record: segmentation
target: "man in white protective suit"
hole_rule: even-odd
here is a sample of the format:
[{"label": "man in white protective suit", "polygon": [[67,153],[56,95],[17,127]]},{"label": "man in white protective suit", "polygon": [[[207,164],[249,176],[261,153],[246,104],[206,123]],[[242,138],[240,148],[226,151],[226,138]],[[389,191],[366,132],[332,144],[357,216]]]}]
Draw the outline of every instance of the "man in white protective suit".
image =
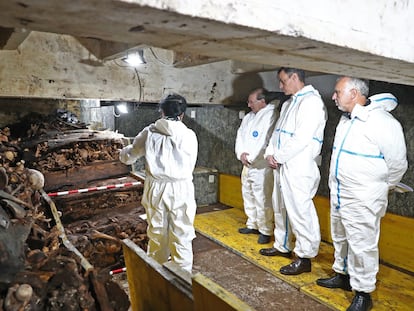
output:
[{"label": "man in white protective suit", "polygon": [[177,94],[173,94],[160,101],[161,118],[154,123],[144,128],[135,138],[132,144],[123,148],[119,154],[120,161],[126,164],[132,164],[139,158],[145,156],[145,163],[146,175],[142,203],[146,210],[148,226],[147,233],[149,240],[147,252],[154,259],[161,264],[165,263],[169,257],[183,269],[191,273],[193,261],[192,241],[195,237],[194,220],[196,212],[196,206],[193,181],[193,172],[196,162],[198,150],[198,142],[195,133],[185,125],[182,121],[187,104],[185,98]]},{"label": "man in white protective suit", "polygon": [[[311,259],[318,254],[321,237],[318,217],[312,200],[316,193],[320,182],[320,174],[318,166],[327,116],[326,108],[318,91],[311,85],[305,85],[305,77],[304,70],[283,67],[278,70],[279,87],[287,95],[291,95],[290,99],[284,103],[272,137],[265,153],[269,166],[274,169],[274,181],[273,202],[275,226],[274,234],[275,240],[273,247],[260,249],[260,254],[267,256],[280,256],[290,258],[293,250],[297,257],[291,264],[281,267],[280,272],[286,275],[296,275],[306,272],[311,272]],[[297,240],[293,244],[293,236]]]},{"label": "man in white protective suit", "polygon": [[406,145],[402,128],[400,124],[389,112],[397,106],[397,100],[392,94],[386,93],[372,96],[367,99],[369,90],[367,81],[351,77],[340,77],[337,82],[332,98],[335,102],[339,110],[344,112],[337,126],[331,159],[329,181],[331,209],[331,233],[334,246],[334,258],[333,269],[336,273],[333,277],[318,279],[317,284],[324,287],[333,288],[341,288],[348,291],[355,290],[355,295],[348,311],[370,310],[373,304],[370,294],[375,290],[376,276],[379,269],[379,257],[378,244],[380,233],[380,222],[386,211],[388,203],[388,192],[396,186],[400,181],[407,169]]},{"label": "man in white protective suit", "polygon": [[259,234],[258,243],[263,244],[269,243],[273,232],[273,210],[272,206],[273,174],[272,169],[267,165],[267,161],[264,158],[264,152],[273,130],[275,123],[275,106],[267,102],[272,100],[269,97],[269,92],[261,87],[252,91],[249,95],[247,103],[251,111],[245,115],[237,132],[235,147],[235,151],[237,158],[242,162],[243,166],[241,177],[244,210],[247,217],[246,227],[238,229],[240,234]]}]

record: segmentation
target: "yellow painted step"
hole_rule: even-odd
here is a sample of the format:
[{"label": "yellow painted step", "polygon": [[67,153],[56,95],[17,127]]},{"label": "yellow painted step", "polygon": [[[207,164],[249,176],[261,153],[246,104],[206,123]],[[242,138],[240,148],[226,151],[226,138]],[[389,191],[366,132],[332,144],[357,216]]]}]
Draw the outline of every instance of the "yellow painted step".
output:
[{"label": "yellow painted step", "polygon": [[[245,226],[246,216],[240,208],[232,208],[226,210],[200,214],[196,215],[195,226],[197,231],[236,253],[242,257],[266,270],[324,304],[338,310],[346,310],[352,299],[352,293],[336,289],[323,288],[315,284],[316,279],[333,274],[331,268],[333,260],[333,247],[327,243],[321,243],[319,255],[312,261],[312,272],[296,276],[286,276],[279,273],[280,267],[290,263],[290,259],[278,257],[267,257],[259,254],[260,248],[271,247],[273,242],[266,245],[257,244],[258,235],[243,235],[238,233],[238,228]],[[377,289],[373,294],[374,310],[414,310],[414,277],[382,265],[378,277]]]},{"label": "yellow painted step", "polygon": [[[405,217],[388,213],[381,219],[381,233],[379,242],[380,258],[383,262],[403,269],[414,273],[414,229],[414,218]],[[242,210],[243,206],[240,177],[232,175],[220,174],[219,179],[219,198],[220,202],[226,205],[238,208]],[[319,219],[322,240],[327,242],[332,243],[330,231],[330,206],[328,197],[316,196],[313,201],[316,207]]]}]

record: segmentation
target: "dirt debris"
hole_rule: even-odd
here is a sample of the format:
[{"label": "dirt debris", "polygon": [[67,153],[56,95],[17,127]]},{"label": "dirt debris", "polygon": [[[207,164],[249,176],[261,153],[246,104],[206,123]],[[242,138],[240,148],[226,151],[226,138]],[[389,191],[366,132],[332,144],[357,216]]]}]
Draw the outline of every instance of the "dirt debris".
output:
[{"label": "dirt debris", "polygon": [[[118,150],[123,144],[119,134],[106,132],[90,131],[83,125],[71,119],[61,119],[64,114],[26,120],[23,124],[6,127],[0,130],[0,310],[128,310],[130,304],[126,291],[110,278],[109,271],[124,265],[120,240],[127,237],[146,250],[146,222],[139,217],[145,211],[140,205],[142,186],[112,189],[83,195],[56,199],[56,204],[66,237],[92,268],[85,271],[82,259],[62,243],[62,233],[48,203],[42,197],[41,191],[61,191],[73,187],[91,187],[120,181],[125,182],[129,180],[129,168],[118,164]],[[21,137],[13,137],[12,129],[20,129]],[[84,172],[83,176],[77,177],[77,172]]]}]

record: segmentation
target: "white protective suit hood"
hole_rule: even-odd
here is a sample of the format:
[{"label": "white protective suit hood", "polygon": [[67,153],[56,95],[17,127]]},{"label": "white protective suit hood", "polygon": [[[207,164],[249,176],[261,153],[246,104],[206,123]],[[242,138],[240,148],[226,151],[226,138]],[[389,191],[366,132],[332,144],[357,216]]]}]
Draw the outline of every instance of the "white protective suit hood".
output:
[{"label": "white protective suit hood", "polygon": [[195,133],[180,121],[174,121],[166,119],[159,119],[154,123],[143,129],[135,138],[132,144],[123,148],[120,153],[120,161],[128,165],[132,164],[139,158],[145,156],[147,174],[158,179],[171,180],[192,179],[192,173],[196,162],[198,149],[198,143]]},{"label": "white protective suit hood", "polygon": [[370,105],[369,110],[380,109],[382,109],[389,112],[393,110],[397,107],[398,103],[397,99],[396,98],[393,94],[389,93],[381,93],[369,97],[368,99],[371,101]]},{"label": "white protective suit hood", "polygon": [[153,125],[152,123],[149,129],[152,132],[156,132],[167,136],[171,136],[173,133],[171,126],[171,122],[169,122],[165,119],[158,119]]}]

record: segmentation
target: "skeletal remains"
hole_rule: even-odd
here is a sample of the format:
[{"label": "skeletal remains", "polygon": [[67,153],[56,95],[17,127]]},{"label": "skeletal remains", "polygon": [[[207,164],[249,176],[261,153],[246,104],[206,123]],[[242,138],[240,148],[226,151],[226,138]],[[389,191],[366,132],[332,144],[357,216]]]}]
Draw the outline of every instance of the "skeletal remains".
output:
[{"label": "skeletal remains", "polygon": [[[41,124],[29,124],[27,134],[31,139],[12,138],[10,128],[0,129],[0,310],[127,310],[129,306],[128,297],[110,278],[109,271],[123,264],[121,240],[128,237],[145,250],[147,241],[146,230],[146,223],[137,217],[144,212],[140,204],[140,193],[136,190],[109,190],[95,196],[80,198],[71,205],[62,198],[55,199],[59,210],[56,215],[52,215],[49,199],[45,199],[44,189],[48,174],[75,168],[89,165],[93,167],[95,163],[116,162],[120,142],[114,140],[112,134],[89,131],[78,124],[74,125],[55,120]],[[86,270],[77,253],[65,247],[62,237],[62,230],[68,241],[90,264]],[[53,216],[64,216],[69,213],[73,222],[63,224],[61,231],[57,225],[60,221]],[[112,295],[107,295],[106,288],[110,288]],[[74,220],[72,215],[79,215],[80,219]],[[80,209],[70,214],[70,209]],[[46,125],[53,125],[53,129],[48,129]]]}]

